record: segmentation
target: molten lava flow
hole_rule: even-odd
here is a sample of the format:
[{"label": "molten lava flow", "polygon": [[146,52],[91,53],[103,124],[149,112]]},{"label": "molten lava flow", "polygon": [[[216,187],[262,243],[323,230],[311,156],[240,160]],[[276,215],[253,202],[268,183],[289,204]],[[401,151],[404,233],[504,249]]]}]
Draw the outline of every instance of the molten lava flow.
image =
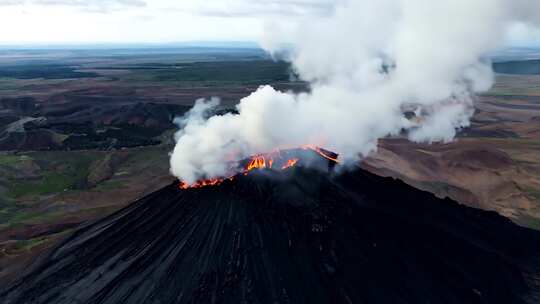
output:
[{"label": "molten lava flow", "polygon": [[[289,158],[284,158],[280,150],[277,150],[270,153],[256,155],[251,158],[243,170],[238,173],[246,175],[251,171],[257,169],[273,169],[274,164],[276,165],[276,169],[279,168],[283,170],[296,166],[301,159],[295,157]],[[199,188],[218,185],[228,180],[234,180],[235,175],[225,178],[219,178],[200,180],[193,184],[189,184],[184,182],[180,182],[179,187],[182,189]],[[315,152],[326,159],[327,159],[334,163],[339,163],[337,154],[331,152],[317,147],[308,145],[301,148],[304,150],[309,150]]]},{"label": "molten lava flow", "polygon": [[302,149],[307,150],[311,150],[317,153],[321,156],[331,161],[336,163],[340,163],[338,159],[338,155],[329,151],[323,149],[315,146],[309,145],[305,145],[307,146],[303,146]]},{"label": "molten lava flow", "polygon": [[286,164],[282,166],[282,170],[295,166],[296,164],[296,163],[300,160],[296,158],[294,159],[289,159]]},{"label": "molten lava flow", "polygon": [[227,178],[219,178],[204,180],[199,181],[191,185],[181,181],[179,187],[182,189],[196,188],[200,188],[208,186],[213,186],[221,184],[223,182],[228,179],[231,180],[234,178],[231,177]]},{"label": "molten lava flow", "polygon": [[250,171],[254,169],[259,169],[266,168],[266,162],[265,157],[264,155],[260,155],[252,158],[251,162],[248,165],[246,169],[246,171]]}]

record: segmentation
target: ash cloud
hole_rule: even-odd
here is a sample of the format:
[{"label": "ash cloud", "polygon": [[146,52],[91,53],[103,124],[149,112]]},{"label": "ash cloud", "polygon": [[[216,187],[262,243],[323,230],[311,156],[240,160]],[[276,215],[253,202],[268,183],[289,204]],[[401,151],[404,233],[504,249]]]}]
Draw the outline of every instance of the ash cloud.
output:
[{"label": "ash cloud", "polygon": [[[280,92],[266,85],[241,100],[237,107],[238,113],[206,118],[200,114],[216,106],[216,101],[198,103],[193,111],[183,121],[184,128],[176,136],[176,145],[171,157],[171,173],[189,183],[197,180],[226,174],[228,162],[279,148],[283,149],[312,144],[337,152],[345,163],[352,163],[376,150],[377,139],[406,131],[411,140],[426,142],[447,142],[453,139],[457,130],[468,125],[473,112],[474,94],[488,90],[492,86],[494,77],[489,62],[481,59],[483,55],[502,46],[505,30],[517,21],[535,25],[539,19],[539,4],[532,4],[528,1],[486,0],[386,0],[378,1],[358,0],[338,2],[326,18],[307,15],[292,26],[281,29],[279,19],[269,21],[265,35],[261,40],[263,47],[271,52],[277,52],[282,45],[292,45],[294,52],[289,56],[296,72],[302,79],[311,82],[312,90],[308,93]],[[403,114],[406,109],[412,110],[420,116],[414,120],[406,119]]]}]

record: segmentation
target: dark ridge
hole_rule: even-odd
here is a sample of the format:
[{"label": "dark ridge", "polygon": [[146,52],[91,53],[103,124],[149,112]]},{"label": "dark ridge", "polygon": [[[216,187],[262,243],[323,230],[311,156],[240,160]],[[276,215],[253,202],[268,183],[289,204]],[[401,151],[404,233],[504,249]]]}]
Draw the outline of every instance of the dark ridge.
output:
[{"label": "dark ridge", "polygon": [[448,199],[443,200],[393,179],[380,177],[359,169],[336,176],[310,168],[295,167],[282,171],[262,170],[239,176],[218,186],[182,190],[174,183],[135,202],[121,211],[78,230],[17,283],[0,293],[1,303],[415,303],[540,303],[540,233],[516,225],[498,214],[469,208]]}]

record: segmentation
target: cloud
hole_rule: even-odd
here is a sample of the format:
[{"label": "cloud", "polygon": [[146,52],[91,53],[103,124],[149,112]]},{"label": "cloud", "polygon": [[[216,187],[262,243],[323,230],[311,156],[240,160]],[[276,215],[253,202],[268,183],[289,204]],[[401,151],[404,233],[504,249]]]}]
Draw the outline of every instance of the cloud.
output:
[{"label": "cloud", "polygon": [[133,7],[142,7],[146,6],[146,2],[142,0],[0,0],[0,6],[20,6],[24,5],[41,6],[54,6],[75,7],[86,11],[101,12],[113,11]]},{"label": "cloud", "polygon": [[25,0],[0,0],[0,6],[11,6],[20,5],[25,3]]},{"label": "cloud", "polygon": [[506,39],[509,45],[514,46],[536,46],[540,45],[540,28],[535,27],[528,23],[517,22],[507,29],[506,34]]},{"label": "cloud", "polygon": [[252,17],[284,15],[328,15],[332,10],[335,5],[344,0],[271,0],[261,1],[239,0],[184,0],[176,3],[163,0],[0,0],[0,6],[34,5],[39,6],[65,6],[76,7],[88,10],[114,10],[122,8],[150,6],[155,7],[159,7],[165,10],[179,11],[187,13],[205,16],[222,17]]},{"label": "cloud", "polygon": [[337,3],[342,2],[342,0],[271,0],[261,1],[239,0],[207,0],[205,1],[193,1],[182,4],[178,9],[184,11],[208,16],[225,17],[249,17],[272,16],[298,16],[315,15],[322,16],[330,14]]}]

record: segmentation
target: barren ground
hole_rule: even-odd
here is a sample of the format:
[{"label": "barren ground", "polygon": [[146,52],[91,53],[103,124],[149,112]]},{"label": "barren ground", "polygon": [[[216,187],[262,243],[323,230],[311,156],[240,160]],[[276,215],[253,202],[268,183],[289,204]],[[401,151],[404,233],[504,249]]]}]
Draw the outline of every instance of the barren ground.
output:
[{"label": "barren ground", "polygon": [[[169,54],[164,56],[132,54],[77,54],[59,58],[45,54],[21,54],[14,56],[0,53],[0,70],[18,72],[0,76],[0,284],[9,282],[41,255],[81,224],[109,215],[135,199],[162,187],[174,179],[168,173],[168,152],[173,148],[172,136],[176,128],[171,119],[188,110],[197,98],[220,96],[223,100],[223,109],[229,108],[260,85],[269,83],[283,90],[306,90],[304,83],[291,80],[289,67],[282,63],[273,63],[259,53],[240,51],[232,54],[214,53]],[[525,226],[540,230],[540,75],[498,75],[496,87],[478,98],[476,113],[472,127],[463,131],[454,143],[427,145],[411,143],[401,138],[381,139],[378,152],[364,162],[363,166],[379,174],[398,177],[419,188],[433,192],[442,197],[448,196],[470,206],[496,211]]]}]

